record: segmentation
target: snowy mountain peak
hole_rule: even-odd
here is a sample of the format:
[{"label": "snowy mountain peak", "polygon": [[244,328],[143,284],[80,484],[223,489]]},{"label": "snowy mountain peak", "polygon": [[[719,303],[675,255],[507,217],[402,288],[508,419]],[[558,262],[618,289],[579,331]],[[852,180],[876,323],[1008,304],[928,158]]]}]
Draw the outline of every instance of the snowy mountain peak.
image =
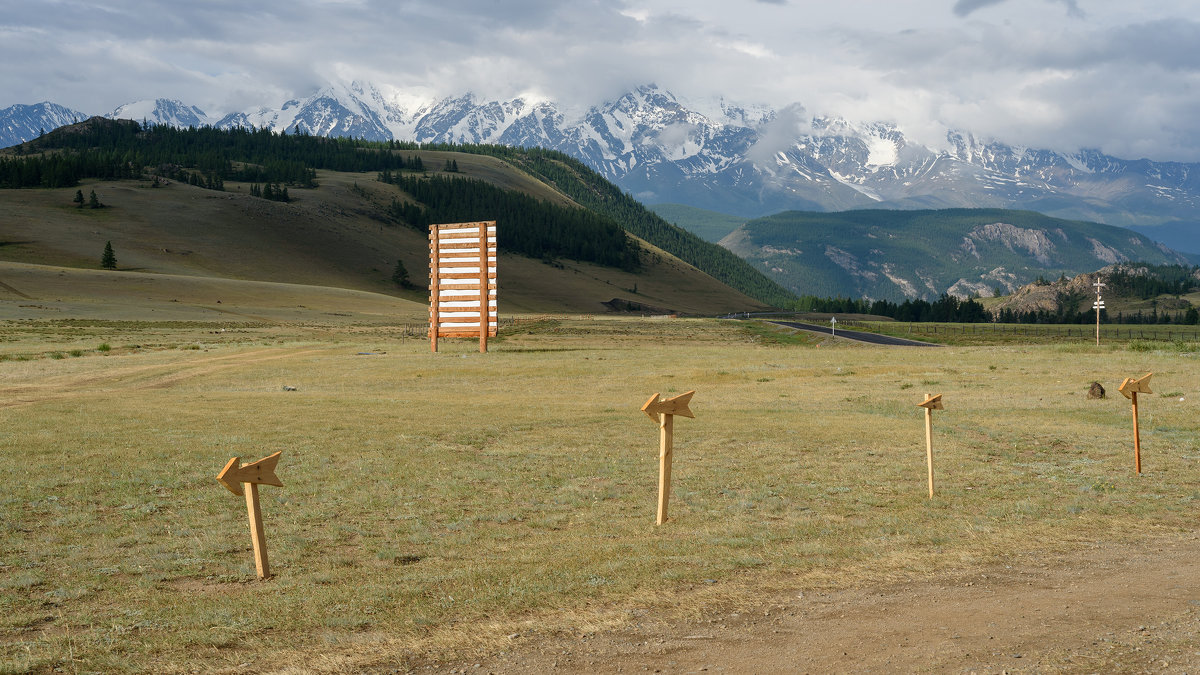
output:
[{"label": "snowy mountain peak", "polygon": [[85,114],[50,102],[28,105],[13,105],[0,111],[0,147],[5,147],[35,138],[44,133],[59,127],[81,121],[89,117]]},{"label": "snowy mountain peak", "polygon": [[[443,97],[359,81],[329,84],[309,96],[285,101],[278,106],[232,112],[214,121],[198,108],[170,99],[134,102],[108,115],[180,126],[252,127],[379,140],[537,146],[561,151],[577,158],[643,201],[680,203],[750,217],[791,209],[999,207],[1036,210],[1055,216],[1120,225],[1150,225],[1173,222],[1200,223],[1200,165],[1123,160],[1087,149],[1069,153],[1007,145],[999,140],[978,138],[968,130],[950,131],[938,148],[912,142],[895,124],[815,116],[798,103],[778,108],[744,104],[717,97],[690,101],[650,82],[615,98],[565,115],[559,103],[535,92],[503,100],[483,100],[474,93]],[[87,116],[51,104],[11,107],[0,112],[0,148]]]},{"label": "snowy mountain peak", "polygon": [[196,106],[188,106],[179,100],[159,98],[160,99],[138,101],[120,106],[106,116],[112,119],[132,119],[136,121],[144,120],[150,123],[179,127],[200,127],[211,123],[209,116]]}]

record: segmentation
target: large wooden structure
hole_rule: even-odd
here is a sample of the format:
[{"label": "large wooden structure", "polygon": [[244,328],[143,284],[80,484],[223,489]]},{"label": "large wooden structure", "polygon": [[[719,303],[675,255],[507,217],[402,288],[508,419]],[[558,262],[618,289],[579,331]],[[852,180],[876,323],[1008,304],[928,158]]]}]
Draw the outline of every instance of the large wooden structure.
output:
[{"label": "large wooden structure", "polygon": [[487,352],[487,338],[496,336],[498,327],[497,310],[497,245],[495,220],[482,222],[432,225],[430,229],[430,330],[431,352],[437,352],[439,337],[466,338],[478,337],[480,341],[480,352]]}]

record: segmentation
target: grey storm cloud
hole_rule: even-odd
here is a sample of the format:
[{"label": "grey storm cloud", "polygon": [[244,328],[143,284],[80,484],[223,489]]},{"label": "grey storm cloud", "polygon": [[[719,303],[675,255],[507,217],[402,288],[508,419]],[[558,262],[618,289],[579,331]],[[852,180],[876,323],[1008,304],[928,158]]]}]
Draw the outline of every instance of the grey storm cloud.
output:
[{"label": "grey storm cloud", "polygon": [[[958,0],[955,4],[952,11],[959,16],[965,17],[980,9],[987,7],[1002,4],[1008,0]],[[1082,16],[1083,13],[1075,0],[1046,0],[1046,2],[1061,4],[1066,8],[1067,12],[1073,16]]]},{"label": "grey storm cloud", "polygon": [[1200,108],[1200,8],[1191,0],[1162,0],[1143,6],[1070,0],[923,0],[901,3],[873,3],[868,13],[859,3],[798,3],[779,0],[691,3],[680,0],[416,0],[264,0],[252,3],[223,0],[155,5],[133,0],[0,0],[0,106],[49,100],[89,113],[104,114],[127,102],[156,97],[175,98],[214,114],[281,104],[330,84],[360,80],[425,98],[472,93],[484,100],[530,95],[553,99],[569,109],[584,110],[650,81],[685,98],[725,99],[804,113],[895,123],[920,142],[937,143],[952,128],[1020,144],[1066,150],[1093,147],[1124,156],[1200,160],[1200,123],[1191,112]]}]

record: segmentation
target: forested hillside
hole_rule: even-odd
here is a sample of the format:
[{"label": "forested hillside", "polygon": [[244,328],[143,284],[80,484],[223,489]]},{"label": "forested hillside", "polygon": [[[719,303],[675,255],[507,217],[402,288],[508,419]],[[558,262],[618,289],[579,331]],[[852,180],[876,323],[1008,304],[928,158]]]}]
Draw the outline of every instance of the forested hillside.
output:
[{"label": "forested hillside", "polygon": [[[620,233],[623,229],[667,251],[730,286],[766,303],[783,304],[793,296],[731,253],[667,223],[582,164],[560,153],[495,146],[423,146],[393,142],[379,143],[252,130],[182,129],[95,118],[55,131],[0,156],[0,188],[71,187],[88,178],[118,179],[191,170],[188,182],[219,190],[226,179],[260,183],[276,198],[285,187],[316,187],[315,169],[345,172],[376,172],[405,191],[410,199],[397,199],[391,216],[419,228],[436,221],[510,218],[521,226],[501,228],[501,249],[543,259],[561,257],[631,270],[640,265],[635,245]],[[499,157],[547,182],[583,208],[575,210],[444,173],[430,177],[418,154],[423,150],[464,152]]]},{"label": "forested hillside", "polygon": [[1129,230],[1096,223],[1059,219],[1032,212],[995,209],[959,209],[904,211],[879,209],[825,213],[792,211],[750,221],[723,239],[724,244],[763,268],[777,281],[800,294],[893,300],[935,299],[946,293],[961,297],[1004,295],[1040,277],[1052,278],[1092,271],[1105,265],[1132,260],[1158,264],[1187,264],[1190,259]]}]

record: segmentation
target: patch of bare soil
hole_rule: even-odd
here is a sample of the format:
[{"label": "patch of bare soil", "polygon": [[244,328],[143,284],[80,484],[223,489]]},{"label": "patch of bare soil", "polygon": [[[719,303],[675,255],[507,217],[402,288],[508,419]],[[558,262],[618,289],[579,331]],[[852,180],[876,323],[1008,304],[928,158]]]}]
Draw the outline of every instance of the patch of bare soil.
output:
[{"label": "patch of bare soil", "polygon": [[763,597],[747,597],[741,606],[685,622],[645,613],[636,624],[616,631],[527,642],[514,635],[512,650],[462,662],[412,664],[413,672],[460,673],[588,673],[639,672],[688,673],[857,673],[874,672],[1053,673],[1200,673],[1200,536],[1186,535],[1157,539],[1142,545],[1103,543],[1066,555],[1021,558],[1004,564],[909,582],[831,592],[809,591]]}]

